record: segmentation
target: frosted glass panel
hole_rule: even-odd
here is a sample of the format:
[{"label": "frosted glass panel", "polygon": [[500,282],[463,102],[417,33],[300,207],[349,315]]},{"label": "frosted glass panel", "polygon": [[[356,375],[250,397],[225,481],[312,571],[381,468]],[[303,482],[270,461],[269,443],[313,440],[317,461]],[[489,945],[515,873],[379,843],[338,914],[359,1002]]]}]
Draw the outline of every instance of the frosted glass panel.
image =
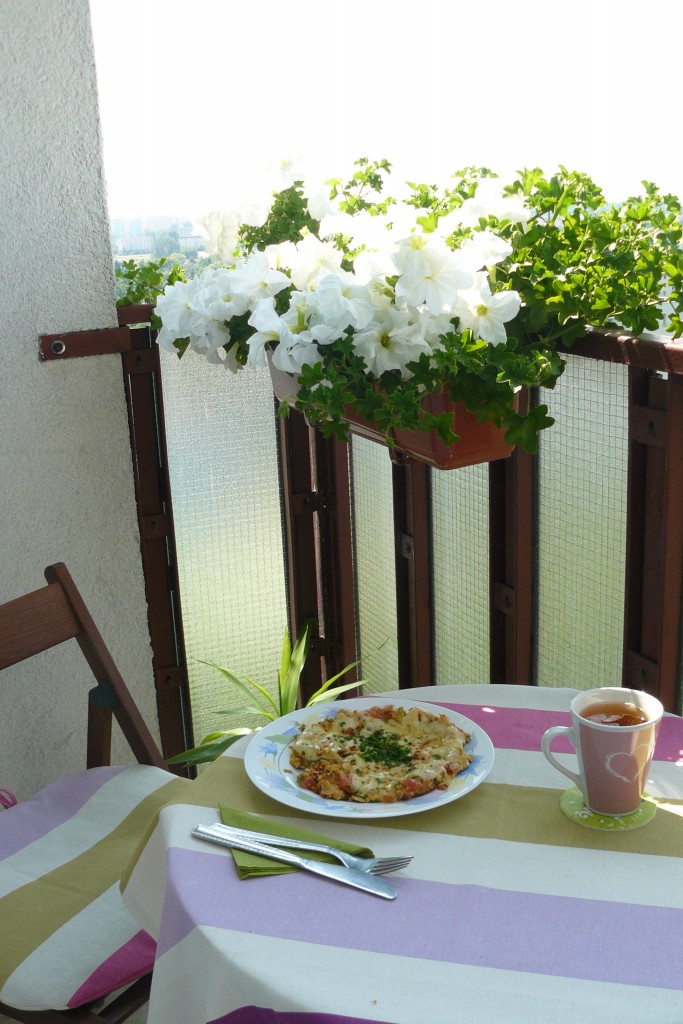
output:
[{"label": "frosted glass panel", "polygon": [[435,639],[435,681],[440,684],[453,683],[486,683],[490,682],[489,649],[488,465],[477,465],[449,471],[434,470],[431,474],[432,495],[433,568]]},{"label": "frosted glass panel", "polygon": [[282,638],[287,619],[276,431],[270,375],[267,370],[247,370],[235,376],[190,354],[181,363],[176,356],[162,351],[162,372],[170,474],[177,547],[181,599],[195,739],[199,740],[209,731],[238,724],[215,713],[218,709],[243,704],[243,700],[215,670],[199,663],[209,659],[254,678],[276,693]]},{"label": "frosted glass panel", "polygon": [[357,595],[358,642],[361,658],[385,646],[361,665],[362,677],[368,681],[365,690],[374,693],[398,688],[398,670],[396,632],[396,584],[393,523],[392,465],[386,448],[369,440],[353,436],[351,442],[351,480]]},{"label": "frosted glass panel", "polygon": [[557,423],[541,436],[539,455],[539,572],[538,581],[537,680],[540,685],[584,688],[621,684],[627,469],[627,368],[570,355],[566,371],[547,404]]}]

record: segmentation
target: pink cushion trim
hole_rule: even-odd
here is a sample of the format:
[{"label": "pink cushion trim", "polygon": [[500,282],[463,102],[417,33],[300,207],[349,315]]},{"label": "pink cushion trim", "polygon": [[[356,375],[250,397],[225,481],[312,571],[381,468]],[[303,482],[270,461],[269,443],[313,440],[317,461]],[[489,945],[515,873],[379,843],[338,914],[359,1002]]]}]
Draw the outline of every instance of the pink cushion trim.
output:
[{"label": "pink cushion trim", "polygon": [[74,1008],[103,997],[116,990],[132,983],[153,969],[156,945],[149,934],[141,930],[100,965],[74,994],[69,1001],[68,1008]]}]

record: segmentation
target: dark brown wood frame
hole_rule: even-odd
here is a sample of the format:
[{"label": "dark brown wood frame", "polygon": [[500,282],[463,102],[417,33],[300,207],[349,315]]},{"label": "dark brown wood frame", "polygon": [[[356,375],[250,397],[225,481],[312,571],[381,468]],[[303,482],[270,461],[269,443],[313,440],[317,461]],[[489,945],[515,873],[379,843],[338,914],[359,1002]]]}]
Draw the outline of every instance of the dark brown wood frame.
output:
[{"label": "dark brown wood frame", "polygon": [[[189,688],[184,647],[170,485],[166,450],[165,427],[159,353],[155,338],[149,327],[143,326],[129,330],[130,348],[121,354],[129,417],[129,424],[143,568],[146,589],[159,723],[164,756],[169,757],[190,747],[194,742],[191,722]],[[176,774],[188,774],[187,770],[175,767]]]}]

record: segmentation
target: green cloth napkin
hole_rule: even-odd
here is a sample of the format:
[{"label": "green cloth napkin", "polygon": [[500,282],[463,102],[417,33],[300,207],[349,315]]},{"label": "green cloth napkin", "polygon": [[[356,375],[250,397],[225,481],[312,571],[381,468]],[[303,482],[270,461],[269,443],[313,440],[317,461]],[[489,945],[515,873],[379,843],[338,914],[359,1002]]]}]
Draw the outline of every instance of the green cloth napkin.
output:
[{"label": "green cloth napkin", "polygon": [[[346,852],[359,856],[372,857],[374,852],[368,848],[358,846],[289,825],[285,822],[277,822],[260,815],[235,809],[219,803],[219,810],[223,823],[229,826],[280,836],[327,844]],[[262,856],[248,853],[238,850],[231,850],[236,865],[239,878],[244,879],[261,876],[287,873],[301,869]],[[339,863],[332,856],[312,851],[300,851],[307,857],[333,863]]]}]

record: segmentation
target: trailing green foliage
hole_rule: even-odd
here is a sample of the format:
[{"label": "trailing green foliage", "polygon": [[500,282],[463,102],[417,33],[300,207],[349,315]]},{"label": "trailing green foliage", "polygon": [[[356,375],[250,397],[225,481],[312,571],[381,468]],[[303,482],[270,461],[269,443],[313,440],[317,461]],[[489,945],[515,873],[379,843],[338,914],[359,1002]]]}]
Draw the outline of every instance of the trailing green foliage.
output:
[{"label": "trailing green foliage", "polygon": [[115,279],[124,285],[124,292],[117,297],[116,306],[121,307],[139,304],[155,304],[158,297],[167,285],[172,285],[179,281],[185,281],[183,269],[175,262],[166,268],[168,260],[165,256],[158,260],[138,261],[131,259],[125,261],[121,264],[115,264]]}]

